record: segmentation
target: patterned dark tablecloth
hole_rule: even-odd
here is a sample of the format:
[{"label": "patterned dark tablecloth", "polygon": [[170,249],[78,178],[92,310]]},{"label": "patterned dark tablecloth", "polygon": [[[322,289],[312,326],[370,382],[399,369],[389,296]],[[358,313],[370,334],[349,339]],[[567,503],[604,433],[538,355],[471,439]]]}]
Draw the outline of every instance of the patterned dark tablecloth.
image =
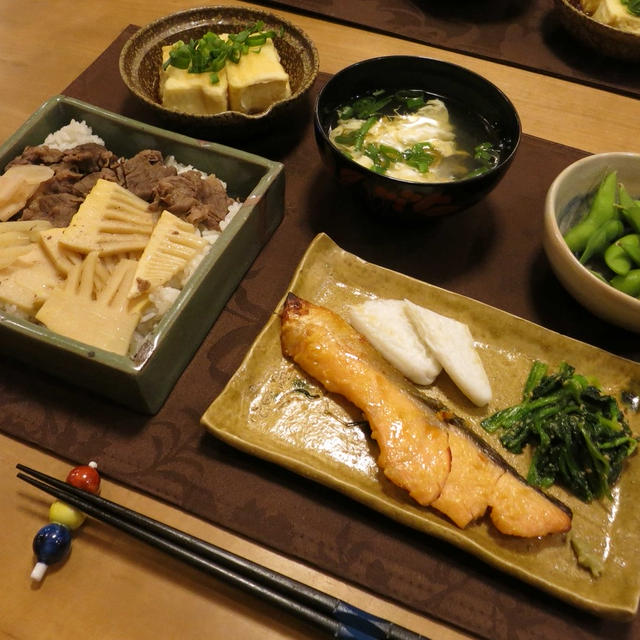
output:
[{"label": "patterned dark tablecloth", "polygon": [[[98,459],[103,474],[383,596],[492,640],[638,638],[640,626],[600,620],[570,607],[491,568],[451,546],[406,528],[340,495],[271,464],[251,458],[219,442],[199,425],[199,418],[236,369],[247,350],[277,304],[309,242],[320,230],[329,234],[339,245],[363,258],[491,304],[577,338],[638,359],[638,341],[591,316],[571,300],[553,276],[541,249],[542,211],[545,191],[556,173],[585,153],[525,135],[512,168],[497,189],[482,203],[465,212],[409,230],[369,221],[348,195],[337,188],[318,162],[307,108],[298,127],[276,130],[244,147],[285,162],[287,185],[285,219],[239,286],[157,416],[141,416],[4,357],[0,371],[0,430],[75,462]],[[127,92],[117,71],[117,57],[132,28],[128,28],[64,93],[117,112],[149,121],[155,121]],[[315,91],[328,78],[320,75]]]},{"label": "patterned dark tablecloth", "polygon": [[257,0],[258,4],[300,12],[409,39],[429,45],[468,54],[639,97],[640,93],[640,75],[638,65],[605,57],[574,38],[560,23],[554,8],[554,0],[486,0],[481,2],[444,0]]}]

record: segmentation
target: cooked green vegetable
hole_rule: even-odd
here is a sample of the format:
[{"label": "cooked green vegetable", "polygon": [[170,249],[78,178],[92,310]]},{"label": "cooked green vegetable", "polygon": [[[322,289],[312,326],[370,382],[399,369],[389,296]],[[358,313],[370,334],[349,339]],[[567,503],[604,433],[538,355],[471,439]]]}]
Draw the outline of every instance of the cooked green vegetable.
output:
[{"label": "cooked green vegetable", "polygon": [[[393,95],[388,95],[382,90],[376,90],[369,95],[358,98],[338,111],[338,115],[340,119],[356,118],[361,120],[365,120],[380,114],[384,107],[393,99]],[[423,104],[416,105],[414,109],[419,108]]]},{"label": "cooked green vegetable", "polygon": [[636,233],[637,234],[629,234],[622,237],[617,240],[617,244],[624,249],[633,262],[640,267],[640,234]]},{"label": "cooked green vegetable", "polygon": [[482,142],[474,148],[473,157],[480,164],[477,168],[468,173],[468,177],[472,177],[477,175],[481,175],[489,170],[498,164],[500,156],[499,152],[490,142]]},{"label": "cooked green vegetable", "polygon": [[624,230],[624,225],[619,219],[611,219],[606,222],[596,229],[591,235],[588,240],[579,261],[583,264],[587,263],[592,257],[602,255],[606,250],[612,241],[616,240]]},{"label": "cooked green vegetable", "polygon": [[618,210],[615,206],[616,202],[617,180],[617,173],[613,171],[606,174],[599,185],[586,216],[574,226],[570,228],[564,236],[565,241],[573,253],[579,253],[583,251],[590,237],[605,223],[618,217]]},{"label": "cooked green vegetable", "polygon": [[621,0],[622,4],[625,5],[629,13],[635,16],[640,16],[640,0]]},{"label": "cooked green vegetable", "polygon": [[[626,275],[631,268],[631,259],[623,247],[621,247],[616,241],[604,251],[604,260],[608,268],[617,275]],[[600,276],[605,282],[607,280]]]},{"label": "cooked green vegetable", "polygon": [[623,276],[621,275],[614,276],[609,283],[615,288],[629,295],[636,297],[640,296],[640,269],[632,269]]},{"label": "cooked green vegetable", "polygon": [[533,455],[527,478],[530,484],[545,488],[558,482],[585,502],[606,496],[611,497],[610,490],[622,471],[625,459],[633,453],[639,440],[633,436],[624,415],[613,397],[602,393],[596,382],[576,373],[574,367],[562,362],[556,374],[549,374],[547,365],[537,360],[533,365],[524,387],[522,403],[499,411],[480,423],[487,432],[503,431],[499,441],[510,452],[518,454],[528,445],[533,446]]},{"label": "cooked green vegetable", "polygon": [[640,289],[638,285],[638,275],[634,273],[634,265],[640,266],[640,200],[634,200],[622,183],[616,184],[616,171],[610,171],[603,178],[594,196],[585,216],[565,233],[564,237],[570,249],[579,260],[594,275],[615,288],[634,297],[640,297]]},{"label": "cooked green vegetable", "polygon": [[212,84],[216,84],[219,80],[217,75],[227,62],[238,63],[242,55],[245,55],[251,51],[259,51],[261,46],[265,44],[268,38],[274,39],[276,32],[272,30],[264,31],[264,24],[261,20],[236,34],[228,34],[226,41],[214,33],[208,32],[201,38],[197,40],[191,39],[188,44],[181,41],[175,43],[169,53],[169,57],[162,66],[165,70],[169,65],[186,70],[190,73],[204,73],[209,72]]}]

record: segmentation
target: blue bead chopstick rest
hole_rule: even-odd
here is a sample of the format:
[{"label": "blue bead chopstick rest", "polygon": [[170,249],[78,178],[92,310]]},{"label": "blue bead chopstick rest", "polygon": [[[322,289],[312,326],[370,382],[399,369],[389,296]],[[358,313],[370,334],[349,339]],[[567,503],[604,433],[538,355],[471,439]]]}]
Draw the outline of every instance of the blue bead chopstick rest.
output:
[{"label": "blue bead chopstick rest", "polygon": [[[37,561],[31,573],[31,579],[40,582],[44,576],[48,567],[64,559],[70,551],[71,543],[71,531],[80,527],[86,518],[85,514],[61,501],[56,501],[50,506],[49,515],[50,523],[42,527],[35,536],[32,545]],[[96,470],[97,465],[94,461],[86,465],[72,469],[67,477],[66,482],[78,488],[94,493],[99,493],[100,479]]]},{"label": "blue bead chopstick rest", "polygon": [[49,523],[40,529],[35,536],[33,542],[33,550],[36,556],[37,561],[32,571],[31,576],[32,580],[40,581],[50,565],[60,561],[69,553],[71,542],[71,534],[69,528],[64,525],[57,523]]}]

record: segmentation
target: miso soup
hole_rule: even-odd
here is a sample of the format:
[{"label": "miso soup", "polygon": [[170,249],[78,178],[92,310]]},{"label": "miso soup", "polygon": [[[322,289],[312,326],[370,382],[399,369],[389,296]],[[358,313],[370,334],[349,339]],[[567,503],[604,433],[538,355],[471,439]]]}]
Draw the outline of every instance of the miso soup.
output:
[{"label": "miso soup", "polygon": [[463,106],[421,90],[403,90],[392,92],[377,90],[357,97],[336,109],[329,136],[333,144],[343,153],[361,165],[375,172],[398,179],[415,182],[448,182],[469,178],[484,173],[497,165],[500,159],[500,147],[489,125],[479,115],[468,112]]}]

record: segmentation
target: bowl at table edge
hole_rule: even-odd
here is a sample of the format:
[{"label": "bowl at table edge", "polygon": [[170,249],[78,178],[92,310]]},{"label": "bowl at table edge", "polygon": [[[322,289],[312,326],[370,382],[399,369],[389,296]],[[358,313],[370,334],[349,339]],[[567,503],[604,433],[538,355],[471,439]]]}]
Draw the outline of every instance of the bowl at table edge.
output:
[{"label": "bowl at table edge", "polygon": [[613,324],[640,333],[640,300],[618,290],[598,278],[582,265],[569,249],[563,237],[570,223],[571,215],[577,204],[584,201],[585,196],[594,191],[606,171],[617,169],[618,179],[635,199],[640,197],[640,153],[622,152],[612,152],[588,156],[568,166],[555,178],[546,195],[544,217],[543,246],[553,270],[561,283],[576,300],[595,315]]},{"label": "bowl at table edge", "polygon": [[0,166],[4,166],[27,146],[41,144],[48,134],[75,120],[85,121],[117,156],[130,157],[143,149],[158,149],[164,157],[174,156],[177,161],[216,175],[226,183],[229,194],[245,203],[208,251],[175,300],[133,358],[105,351],[63,336],[29,320],[0,310],[0,354],[26,363],[65,381],[143,413],[153,414],[159,410],[252,262],[282,219],[284,208],[284,176],[282,164],[219,144],[203,142],[133,120],[66,96],[55,96],[43,104],[16,132],[0,145]]},{"label": "bowl at table edge", "polygon": [[[316,142],[323,161],[338,182],[356,192],[364,201],[369,211],[384,216],[413,220],[453,213],[471,206],[488,194],[504,176],[513,159],[521,137],[521,128],[518,114],[514,106],[504,93],[483,77],[458,65],[430,58],[414,56],[388,56],[364,60],[344,68],[330,79],[317,97],[314,114],[314,127]],[[376,173],[350,159],[334,146],[329,137],[335,110],[357,96],[376,89],[391,91],[413,89],[420,89],[465,106],[469,110],[482,117],[491,129],[502,149],[500,162],[483,175],[450,182],[419,183],[401,180]]]},{"label": "bowl at table edge", "polygon": [[[124,45],[119,58],[120,75],[130,92],[164,120],[192,131],[203,131],[210,134],[221,133],[245,137],[265,132],[275,123],[281,123],[299,107],[301,107],[318,73],[319,61],[315,45],[301,29],[285,19],[266,12],[239,6],[210,6],[183,10],[158,19],[144,26],[131,36]],[[162,60],[162,47],[183,40],[198,39],[209,31],[220,33],[238,32],[258,21],[263,21],[266,29],[274,29],[279,35],[273,40],[282,64],[290,78],[291,96],[274,104],[264,112],[253,114],[228,111],[212,115],[197,115],[166,108],[161,103],[159,93],[159,72]]]},{"label": "bowl at table edge", "polygon": [[630,61],[640,61],[640,34],[636,34],[608,25],[601,23],[585,13],[580,4],[580,0],[555,0],[556,11],[563,26],[577,39],[597,53],[621,60]]}]

